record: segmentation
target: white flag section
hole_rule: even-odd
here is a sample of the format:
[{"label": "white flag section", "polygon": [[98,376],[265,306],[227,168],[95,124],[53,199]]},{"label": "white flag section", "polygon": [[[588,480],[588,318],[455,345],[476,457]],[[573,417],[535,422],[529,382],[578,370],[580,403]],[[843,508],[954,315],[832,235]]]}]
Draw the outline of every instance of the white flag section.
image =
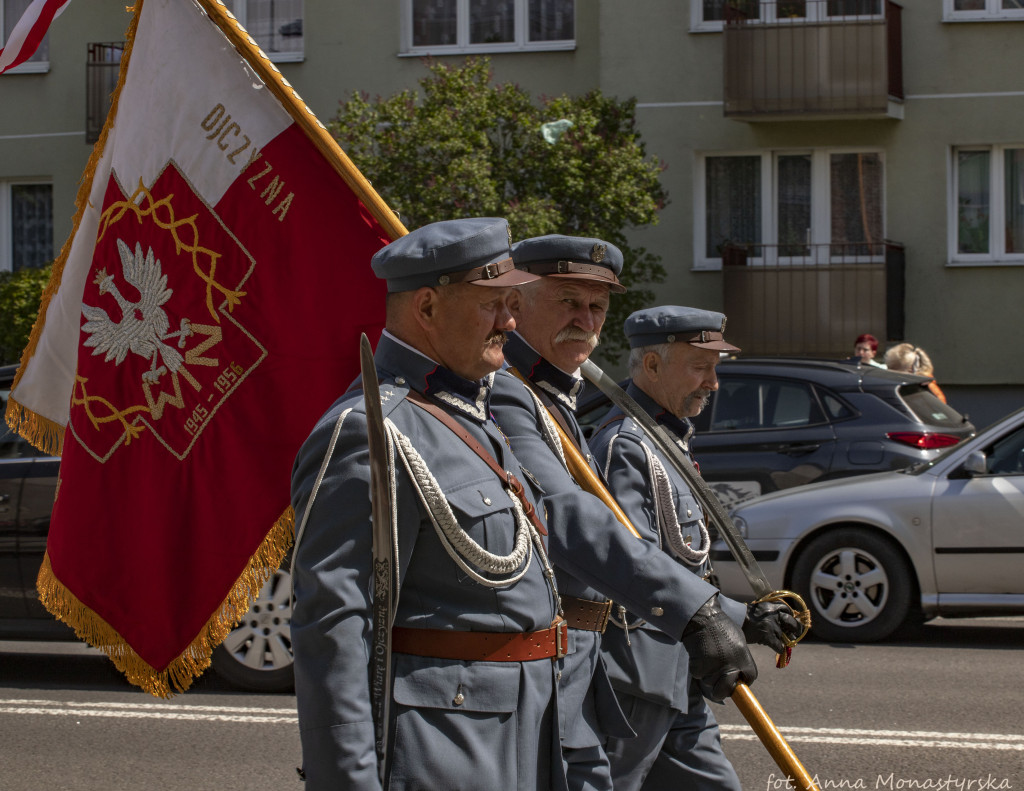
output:
[{"label": "white flag section", "polygon": [[[298,448],[320,416],[358,373],[358,334],[377,335],[383,325],[385,288],[368,265],[374,251],[405,230],[271,65],[215,0],[138,0],[109,117],[83,179],[73,233],[59,256],[8,404],[7,421],[39,447],[62,455],[61,477],[38,587],[44,606],[111,657],[131,681],[160,696],[187,687],[278,565],[291,543],[290,469]],[[253,646],[255,659],[286,649],[284,645]]]},{"label": "white flag section", "polygon": [[0,73],[6,72],[29,59],[35,53],[53,20],[62,13],[70,0],[34,0],[15,25],[0,51]]},{"label": "white flag section", "polygon": [[[223,35],[190,0],[147,0],[145,12],[140,17],[131,55],[133,67],[129,69],[118,98],[118,119],[110,128],[96,167],[88,200],[72,242],[60,289],[51,301],[34,356],[24,370],[18,387],[19,404],[61,425],[66,425],[77,363],[82,295],[91,261],[109,177],[112,173],[127,197],[140,183],[151,186],[171,162],[187,176],[197,195],[208,205],[214,206],[267,144],[293,122],[289,115]],[[63,380],[54,382],[54,370],[62,372]],[[47,386],[38,386],[38,376],[46,377]],[[234,61],[234,68],[225,68],[225,60]]]}]

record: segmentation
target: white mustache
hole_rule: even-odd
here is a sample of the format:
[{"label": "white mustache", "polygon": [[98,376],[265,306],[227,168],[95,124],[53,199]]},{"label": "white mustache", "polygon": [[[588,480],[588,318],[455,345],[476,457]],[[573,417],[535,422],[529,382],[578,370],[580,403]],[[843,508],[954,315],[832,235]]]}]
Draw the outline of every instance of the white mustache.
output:
[{"label": "white mustache", "polygon": [[588,343],[592,351],[599,343],[599,337],[598,333],[584,330],[573,326],[569,326],[560,331],[555,338],[555,343],[576,342],[583,342]]}]

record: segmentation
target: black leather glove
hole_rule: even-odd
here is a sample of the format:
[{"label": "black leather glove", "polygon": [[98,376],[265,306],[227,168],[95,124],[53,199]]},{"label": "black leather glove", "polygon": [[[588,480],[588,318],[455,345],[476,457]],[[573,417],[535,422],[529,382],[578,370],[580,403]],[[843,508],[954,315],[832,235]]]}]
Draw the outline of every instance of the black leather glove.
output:
[{"label": "black leather glove", "polygon": [[742,630],[719,607],[717,593],[703,605],[690,620],[683,632],[682,641],[689,654],[689,667],[692,676],[699,680],[702,695],[716,702],[721,702],[730,696],[740,681],[751,685],[757,676],[757,668],[747,646]]},{"label": "black leather glove", "polygon": [[750,603],[742,629],[747,642],[765,645],[781,655],[785,649],[784,638],[795,639],[802,633],[803,627],[792,614],[790,608],[783,602],[766,601]]}]

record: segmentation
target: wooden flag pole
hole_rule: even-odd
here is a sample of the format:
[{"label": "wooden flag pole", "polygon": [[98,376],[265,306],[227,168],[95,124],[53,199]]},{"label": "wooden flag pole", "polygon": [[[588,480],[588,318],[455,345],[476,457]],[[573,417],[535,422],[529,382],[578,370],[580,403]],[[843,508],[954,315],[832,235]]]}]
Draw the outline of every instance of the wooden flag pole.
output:
[{"label": "wooden flag pole", "polygon": [[274,64],[237,20],[221,0],[195,0],[202,8],[254,70],[336,171],[353,191],[393,241],[408,232],[395,213],[384,201],[341,148],[322,122],[316,116]]}]

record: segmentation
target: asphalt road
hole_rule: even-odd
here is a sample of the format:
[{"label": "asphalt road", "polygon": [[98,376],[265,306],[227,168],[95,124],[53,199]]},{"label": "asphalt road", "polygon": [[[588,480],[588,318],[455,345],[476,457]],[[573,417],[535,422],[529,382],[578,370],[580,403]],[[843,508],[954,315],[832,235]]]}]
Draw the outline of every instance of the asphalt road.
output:
[{"label": "asphalt road", "polygon": [[[754,648],[761,675],[752,690],[821,789],[1024,789],[1024,728],[1021,724],[1024,676],[1024,618],[938,622],[885,644],[854,646],[806,642],[797,647],[792,665],[783,671],[773,668],[770,651]],[[162,791],[302,788],[294,771],[300,759],[294,696],[239,694],[208,674],[187,693],[162,702],[129,686],[106,659],[81,645],[0,643],[0,787],[1,791],[155,789]],[[778,791],[791,787],[731,702],[714,708],[723,728],[724,743],[746,791]]]}]

